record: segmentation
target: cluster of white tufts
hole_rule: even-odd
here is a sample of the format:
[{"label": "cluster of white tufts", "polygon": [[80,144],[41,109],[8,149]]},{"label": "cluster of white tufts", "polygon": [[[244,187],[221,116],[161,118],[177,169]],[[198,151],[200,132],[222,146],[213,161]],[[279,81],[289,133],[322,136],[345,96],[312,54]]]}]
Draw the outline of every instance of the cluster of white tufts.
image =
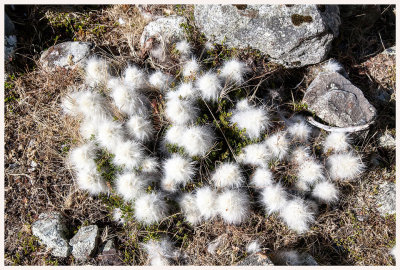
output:
[{"label": "cluster of white tufts", "polygon": [[[97,167],[96,161],[99,157],[101,147],[113,155],[112,163],[122,169],[115,179],[115,191],[124,201],[135,203],[135,216],[138,221],[148,224],[158,222],[167,215],[168,209],[161,193],[146,194],[147,185],[154,179],[154,174],[158,172],[159,165],[157,159],[148,155],[143,143],[149,142],[153,138],[154,130],[150,115],[149,102],[143,91],[147,89],[149,84],[145,72],[134,66],[128,66],[123,73],[123,78],[112,77],[108,72],[108,66],[104,60],[97,58],[91,58],[88,62],[86,68],[86,81],[93,89],[74,92],[64,99],[62,105],[64,112],[72,116],[81,116],[83,120],[80,129],[82,136],[87,142],[70,151],[69,160],[76,173],[78,186],[92,194],[106,193],[110,191],[102,176],[102,172]],[[121,122],[114,118],[111,107],[106,98],[96,92],[97,87],[106,87],[114,105],[124,117],[125,122]],[[164,80],[161,84],[164,88],[167,75],[162,74],[158,77]]]},{"label": "cluster of white tufts", "polygon": [[[251,211],[248,187],[254,188],[266,214],[276,215],[291,229],[298,233],[306,233],[314,221],[318,209],[315,203],[330,204],[339,201],[339,191],[334,181],[354,179],[365,169],[360,157],[351,148],[349,137],[344,133],[332,132],[323,141],[321,156],[326,160],[318,160],[317,156],[309,146],[313,139],[313,130],[301,116],[285,120],[287,126],[273,133],[271,115],[264,105],[258,105],[246,98],[237,101],[229,119],[230,126],[234,131],[236,126],[251,142],[242,148],[235,161],[227,161],[217,164],[214,171],[197,169],[199,164],[207,164],[208,153],[217,145],[215,133],[211,125],[198,125],[201,106],[219,102],[230,89],[244,83],[246,74],[249,70],[244,63],[234,59],[225,62],[217,71],[202,71],[202,64],[192,54],[190,43],[184,40],[176,44],[175,49],[179,52],[182,70],[179,74],[180,80],[158,70],[150,74],[134,65],[128,66],[119,78],[109,75],[109,66],[105,60],[94,57],[88,60],[85,72],[88,89],[75,90],[63,99],[62,106],[64,113],[81,119],[80,131],[85,143],[71,150],[68,161],[76,172],[77,186],[93,195],[115,191],[124,201],[134,205],[134,216],[137,221],[146,225],[158,223],[166,219],[170,209],[164,197],[175,198],[186,221],[193,225],[219,218],[228,224],[240,225],[249,218]],[[151,240],[143,245],[149,255],[150,265],[168,265],[178,256],[169,239],[158,241]],[[146,95],[150,90],[164,97],[161,112],[161,123],[167,122],[167,129],[156,133],[149,100]],[[112,188],[103,178],[97,162],[104,149],[112,158],[112,163],[119,169]],[[283,179],[279,179],[277,172],[287,163],[294,180],[293,190],[288,190]],[[156,153],[150,153],[150,143],[161,134],[161,150],[175,149],[177,153],[161,152],[162,161]],[[116,222],[127,222],[120,209],[116,209],[113,216]],[[197,176],[205,173],[208,183],[198,187]],[[257,252],[261,248],[256,241],[248,246],[248,252]],[[338,70],[336,63],[328,63],[324,69]],[[109,99],[100,93],[109,94]]]}]

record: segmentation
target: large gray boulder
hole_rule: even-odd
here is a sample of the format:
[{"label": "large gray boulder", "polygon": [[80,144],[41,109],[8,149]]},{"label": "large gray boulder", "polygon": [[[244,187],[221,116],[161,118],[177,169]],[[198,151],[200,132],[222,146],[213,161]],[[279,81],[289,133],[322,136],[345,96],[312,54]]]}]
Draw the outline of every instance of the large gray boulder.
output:
[{"label": "large gray boulder", "polygon": [[359,126],[370,123],[376,116],[376,110],[368,101],[364,96],[361,90],[355,86],[343,76],[336,72],[320,72],[309,86],[304,96],[303,101],[307,105],[309,110],[313,112],[320,118],[331,125],[339,127]]},{"label": "large gray boulder", "polygon": [[52,255],[58,257],[66,257],[70,254],[71,248],[68,244],[66,237],[67,228],[63,222],[61,214],[57,212],[52,212],[48,213],[44,213],[40,214],[39,219],[32,224],[32,234],[39,238],[42,243],[47,246],[47,248],[52,250]]},{"label": "large gray boulder", "polygon": [[334,5],[195,5],[194,14],[196,24],[211,42],[222,43],[228,47],[243,48],[250,47],[270,56],[272,60],[288,67],[299,67],[320,62],[325,59],[330,49],[333,38],[339,35],[340,15],[338,6]]},{"label": "large gray boulder", "polygon": [[50,70],[54,70],[58,67],[65,68],[69,69],[74,67],[78,64],[83,65],[90,54],[93,44],[89,42],[82,42],[78,41],[74,42],[71,41],[67,42],[60,43],[51,47],[47,50],[42,53],[40,60],[40,62],[44,68]]},{"label": "large gray boulder", "polygon": [[396,213],[396,187],[395,183],[388,182],[380,185],[376,201],[378,208],[377,208],[381,216],[391,215]]},{"label": "large gray boulder", "polygon": [[70,239],[69,243],[72,247],[72,254],[74,258],[80,261],[86,261],[89,257],[93,255],[97,247],[98,241],[98,235],[99,231],[97,225],[91,225],[87,226],[81,227],[71,240]]}]

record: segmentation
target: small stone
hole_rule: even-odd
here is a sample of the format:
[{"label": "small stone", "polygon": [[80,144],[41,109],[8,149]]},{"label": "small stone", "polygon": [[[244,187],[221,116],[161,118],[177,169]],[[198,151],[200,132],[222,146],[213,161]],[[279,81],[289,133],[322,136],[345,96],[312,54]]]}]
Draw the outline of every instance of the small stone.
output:
[{"label": "small stone", "polygon": [[79,65],[83,65],[87,58],[90,54],[93,44],[88,42],[79,42],[81,41],[74,42],[71,41],[60,43],[51,47],[47,50],[42,53],[40,60],[40,62],[44,68],[50,70],[54,70],[58,67],[67,68],[67,69],[72,68],[79,64]]},{"label": "small stone", "polygon": [[385,182],[387,183],[384,183],[379,186],[379,191],[376,200],[377,208],[380,213],[380,215],[384,217],[384,216],[394,214],[396,213],[396,187],[395,183],[389,182]]},{"label": "small stone", "polygon": [[298,251],[292,250],[290,251],[280,251],[274,254],[271,258],[274,264],[277,265],[287,265],[291,266],[298,265],[306,265],[315,266],[319,264],[315,261],[315,260],[310,254],[306,253],[299,253]]},{"label": "small stone", "polygon": [[119,256],[118,257],[118,252],[115,247],[113,239],[109,240],[104,243],[103,244],[101,248],[101,253],[98,257],[101,262],[102,265],[122,265],[122,262]]},{"label": "small stone", "polygon": [[384,134],[379,137],[379,146],[382,147],[395,150],[396,146],[396,142],[394,137],[389,133],[386,131]]},{"label": "small stone", "polygon": [[355,86],[343,76],[336,72],[320,72],[312,82],[304,95],[303,102],[307,104],[309,110],[313,112],[324,121],[331,125],[339,127],[346,127],[363,125],[371,122],[376,116],[376,110],[368,101],[364,96],[361,90]]},{"label": "small stone", "polygon": [[260,253],[255,253],[247,257],[235,265],[240,266],[269,266],[274,265],[270,259],[264,254]]},{"label": "small stone", "polygon": [[182,39],[185,37],[184,29],[180,25],[186,23],[186,18],[179,16],[170,16],[168,17],[163,17],[151,22],[144,28],[140,41],[141,47],[143,48],[148,39],[153,38],[164,41],[168,43]]},{"label": "small stone", "polygon": [[72,254],[74,258],[80,261],[86,261],[89,257],[93,255],[97,246],[98,240],[98,235],[99,231],[97,225],[92,225],[86,226],[80,228],[73,238],[68,242],[72,247]]},{"label": "small stone", "polygon": [[52,254],[53,256],[65,258],[70,254],[71,249],[65,236],[67,231],[67,229],[63,222],[61,214],[57,212],[52,212],[48,213],[44,213],[40,214],[39,219],[32,224],[32,234],[39,238],[42,243],[52,250]]}]

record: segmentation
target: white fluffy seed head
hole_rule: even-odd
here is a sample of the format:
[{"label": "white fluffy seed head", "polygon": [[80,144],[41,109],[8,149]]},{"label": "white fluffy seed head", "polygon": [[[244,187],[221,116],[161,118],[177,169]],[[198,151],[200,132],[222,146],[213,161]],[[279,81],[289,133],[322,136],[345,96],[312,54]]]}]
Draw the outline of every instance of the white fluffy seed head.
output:
[{"label": "white fluffy seed head", "polygon": [[79,111],[85,118],[93,120],[96,119],[103,117],[107,115],[107,111],[105,109],[106,107],[104,98],[98,93],[87,90],[88,91],[83,91],[81,92],[76,100],[76,103],[78,107]]},{"label": "white fluffy seed head", "polygon": [[69,160],[72,166],[77,170],[87,170],[91,168],[95,167],[95,162],[94,160],[96,156],[95,148],[93,144],[91,143],[87,143],[75,148],[70,151]]},{"label": "white fluffy seed head", "polygon": [[101,83],[105,83],[107,81],[108,77],[108,66],[107,62],[103,59],[101,59],[96,57],[92,57],[87,60],[85,71],[86,71],[86,81],[87,81],[89,85],[94,86]]},{"label": "white fluffy seed head", "polygon": [[256,240],[255,240],[251,242],[247,245],[246,250],[246,252],[249,254],[253,254],[257,253],[261,251],[261,248],[259,242]]},{"label": "white fluffy seed head", "polygon": [[222,87],[219,80],[218,76],[214,73],[208,72],[198,78],[196,82],[196,86],[199,90],[202,97],[205,101],[210,101],[215,102],[218,100]]},{"label": "white fluffy seed head", "polygon": [[231,82],[238,84],[244,83],[243,82],[244,78],[243,77],[247,70],[247,68],[245,64],[235,59],[231,59],[231,60],[225,62],[222,67],[221,69],[220,76],[226,80],[226,81]]},{"label": "white fluffy seed head", "polygon": [[167,89],[168,89],[169,85],[172,81],[172,77],[168,75],[163,73],[160,71],[155,71],[149,78],[149,82],[151,86],[159,90],[163,91]]},{"label": "white fluffy seed head", "polygon": [[138,114],[143,115],[147,115],[148,110],[145,104],[147,99],[146,97],[138,93],[124,85],[119,85],[114,87],[111,93],[111,96],[117,108],[122,112],[128,115]]},{"label": "white fluffy seed head", "polygon": [[201,214],[196,204],[196,199],[195,195],[190,193],[185,193],[187,194],[183,194],[179,201],[180,208],[181,208],[186,221],[193,225],[198,225],[201,221]]},{"label": "white fluffy seed head", "polygon": [[160,222],[162,218],[166,217],[167,211],[167,205],[163,199],[161,194],[157,193],[145,193],[135,200],[135,212],[134,214],[136,219],[140,222],[148,225]]},{"label": "white fluffy seed head", "polygon": [[217,195],[216,191],[207,186],[204,187],[198,188],[196,192],[196,203],[197,207],[200,211],[201,217],[207,220],[212,218],[216,216],[217,213],[216,208],[216,201]]},{"label": "white fluffy seed head", "polygon": [[86,140],[92,139],[93,135],[95,137],[98,132],[98,128],[97,121],[93,121],[86,119],[84,119],[84,120],[80,126],[79,131],[80,129],[80,133],[84,139],[88,139]]},{"label": "white fluffy seed head", "polygon": [[311,158],[310,152],[309,149],[303,146],[298,146],[300,147],[295,148],[291,154],[291,161],[296,164],[298,165],[303,163],[307,160]]},{"label": "white fluffy seed head", "polygon": [[181,144],[183,140],[183,136],[186,129],[186,127],[178,125],[171,125],[167,130],[165,134],[165,139],[167,143],[172,144],[179,145]]},{"label": "white fluffy seed head", "polygon": [[269,125],[269,118],[266,111],[262,108],[249,108],[245,110],[235,110],[232,114],[230,121],[232,125],[236,123],[239,129],[245,129],[245,134],[251,139],[261,138],[260,137],[267,129]]},{"label": "white fluffy seed head", "polygon": [[159,164],[157,158],[153,157],[147,157],[143,159],[141,163],[141,168],[143,173],[154,173],[158,172],[159,166]]},{"label": "white fluffy seed head", "polygon": [[144,193],[146,187],[145,182],[140,176],[135,173],[131,172],[126,172],[116,177],[116,189],[117,193],[121,195],[125,201],[130,201],[136,199],[136,198]]},{"label": "white fluffy seed head", "polygon": [[289,142],[286,137],[284,132],[277,132],[265,140],[265,144],[268,148],[272,155],[272,157],[281,160],[286,157],[287,154],[289,149]]},{"label": "white fluffy seed head", "polygon": [[251,108],[251,104],[250,106],[248,99],[247,101],[247,98],[245,98],[241,100],[236,103],[236,109],[239,111],[244,111]]},{"label": "white fluffy seed head", "polygon": [[303,200],[299,199],[293,199],[295,200],[290,200],[280,212],[280,215],[289,228],[299,233],[303,233],[309,230],[309,224],[314,221],[314,214],[309,207]]},{"label": "white fluffy seed head", "polygon": [[118,143],[124,140],[124,135],[123,131],[122,126],[121,124],[110,120],[103,120],[98,123],[98,131],[96,135],[96,138],[101,146],[105,148],[109,151],[113,152],[116,147]]},{"label": "white fluffy seed head", "polygon": [[75,117],[79,115],[80,111],[80,109],[77,102],[81,93],[82,92],[71,92],[62,98],[61,105],[62,108],[64,113]]},{"label": "white fluffy seed head", "polygon": [[258,167],[260,168],[256,168],[253,174],[250,179],[250,184],[256,188],[266,188],[273,185],[274,183],[273,179],[273,175],[271,171],[267,168],[266,168]]},{"label": "white fluffy seed head", "polygon": [[197,93],[194,88],[192,82],[188,82],[190,83],[184,83],[180,84],[176,92],[179,97],[185,99],[192,99],[196,97],[197,97]]},{"label": "white fluffy seed head", "polygon": [[191,101],[178,99],[170,99],[166,101],[165,106],[165,112],[166,116],[173,124],[180,125],[190,124],[194,122],[196,119],[198,110],[194,107]]},{"label": "white fluffy seed head", "polygon": [[123,76],[124,83],[135,89],[143,88],[146,84],[146,76],[144,72],[137,67],[133,65],[127,67],[124,72],[124,78]]},{"label": "white fluffy seed head", "polygon": [[247,194],[242,191],[234,190],[226,190],[219,194],[216,202],[216,206],[218,214],[222,217],[224,221],[228,223],[237,225],[243,222],[248,216],[250,208],[249,204],[249,200]]},{"label": "white fluffy seed head", "polygon": [[313,190],[312,192],[312,196],[317,199],[321,201],[326,203],[330,203],[338,200],[338,191],[336,187],[333,183],[326,181],[321,181],[315,185]]},{"label": "white fluffy seed head", "polygon": [[288,197],[286,192],[280,184],[275,184],[264,188],[261,194],[262,196],[262,202],[266,209],[266,212],[269,214],[280,211],[285,207],[288,202]]},{"label": "white fluffy seed head", "polygon": [[323,166],[315,161],[311,160],[307,160],[300,164],[298,172],[298,179],[309,184],[312,184],[319,180],[324,178],[323,171]]},{"label": "white fluffy seed head", "polygon": [[175,191],[178,186],[181,185],[185,186],[187,183],[191,182],[193,177],[195,173],[194,163],[192,161],[177,154],[173,154],[171,157],[164,161],[162,166],[164,175],[161,182],[161,185],[164,190],[171,191]]},{"label": "white fluffy seed head", "polygon": [[288,132],[291,137],[292,138],[297,141],[304,142],[306,142],[308,139],[311,133],[311,128],[308,124],[303,121],[299,122],[297,122],[290,125],[287,129]]},{"label": "white fluffy seed head", "polygon": [[267,148],[264,144],[260,143],[255,143],[257,144],[251,144],[246,146],[242,149],[242,153],[238,157],[240,162],[246,164],[253,166],[259,166],[264,167],[268,165],[268,163],[269,159],[270,161],[271,155]]},{"label": "white fluffy seed head", "polygon": [[350,146],[348,142],[348,136],[343,132],[331,132],[326,138],[323,145],[324,152],[327,153],[331,151],[334,152],[340,152],[347,151]]},{"label": "white fluffy seed head", "polygon": [[153,127],[152,122],[144,117],[139,115],[131,115],[129,119],[126,124],[126,127],[129,134],[135,139],[142,142],[148,142],[151,138],[152,140],[154,130]]},{"label": "white fluffy seed head", "polygon": [[113,221],[114,221],[120,224],[124,224],[126,221],[124,217],[122,216],[124,216],[122,210],[119,208],[115,208],[113,211],[113,215],[112,217]]},{"label": "white fluffy seed head", "polygon": [[327,161],[328,166],[330,175],[332,179],[337,180],[351,180],[364,171],[364,166],[360,158],[351,153],[344,153],[342,154],[334,154],[330,156]]},{"label": "white fluffy seed head", "polygon": [[175,249],[172,243],[168,238],[164,237],[160,240],[155,240],[151,239],[142,245],[148,255],[149,261],[151,266],[167,266],[171,264],[171,259],[176,259],[179,255],[179,251],[175,250]]},{"label": "white fluffy seed head", "polygon": [[192,126],[184,130],[183,135],[182,141],[178,145],[183,147],[184,149],[191,157],[196,156],[203,156],[210,150],[213,145],[215,139],[214,136],[213,131],[209,128],[205,126]]},{"label": "white fluffy seed head", "polygon": [[184,40],[181,41],[175,44],[175,48],[181,55],[186,56],[190,55],[191,51],[191,47],[188,41]]},{"label": "white fluffy seed head", "polygon": [[183,67],[182,74],[185,77],[190,77],[195,78],[197,74],[198,74],[200,70],[200,66],[196,59],[193,58],[185,63]]},{"label": "white fluffy seed head", "polygon": [[226,188],[224,187],[232,188],[236,188],[241,186],[244,182],[244,178],[241,173],[240,167],[236,164],[235,163],[225,162],[218,166],[212,176],[211,179],[216,187],[221,188]]},{"label": "white fluffy seed head", "polygon": [[114,163],[118,166],[124,167],[129,170],[136,168],[138,168],[141,163],[143,159],[143,149],[140,144],[134,141],[128,140],[126,141],[119,141],[116,146],[114,152],[115,156],[114,157]]},{"label": "white fluffy seed head", "polygon": [[85,170],[81,170],[77,172],[77,181],[79,188],[87,191],[92,195],[97,195],[100,193],[105,193],[109,191],[109,190],[107,186],[98,171],[97,171],[95,165],[93,168]]},{"label": "white fluffy seed head", "polygon": [[297,180],[295,183],[295,189],[298,191],[305,193],[305,192],[309,192],[311,187],[309,183],[305,181],[301,180]]},{"label": "white fluffy seed head", "polygon": [[343,67],[340,63],[333,59],[330,59],[329,61],[325,63],[322,67],[322,70],[325,72],[336,72],[341,73],[339,72],[343,71]]}]

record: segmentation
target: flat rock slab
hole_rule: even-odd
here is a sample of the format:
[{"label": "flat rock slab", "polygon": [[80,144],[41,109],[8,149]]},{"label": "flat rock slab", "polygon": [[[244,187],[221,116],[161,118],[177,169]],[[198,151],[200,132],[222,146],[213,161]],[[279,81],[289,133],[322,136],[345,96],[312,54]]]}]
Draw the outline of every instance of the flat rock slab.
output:
[{"label": "flat rock slab", "polygon": [[61,214],[57,212],[52,212],[48,213],[44,213],[40,214],[39,219],[32,224],[32,234],[39,238],[42,243],[52,250],[52,255],[58,257],[67,257],[70,253],[71,249],[65,236],[67,231],[67,229],[63,222]]},{"label": "flat rock slab", "polygon": [[376,118],[376,110],[368,101],[364,96],[361,90],[355,86],[343,76],[336,72],[322,72],[317,75],[308,88],[302,101],[308,105],[308,109],[316,114],[320,118],[331,125],[339,127],[359,126],[369,123]]},{"label": "flat rock slab", "polygon": [[69,243],[72,247],[72,254],[74,258],[80,261],[86,261],[94,253],[97,246],[99,229],[98,229],[97,225],[91,225],[87,226],[81,227],[71,240],[70,239]]},{"label": "flat rock slab", "polygon": [[238,263],[237,266],[269,266],[274,265],[270,259],[264,254],[260,253],[256,253],[247,257]]},{"label": "flat rock slab", "polygon": [[395,183],[387,182],[388,183],[381,184],[379,187],[379,191],[377,196],[376,201],[378,208],[377,208],[381,215],[382,216],[384,216],[397,213],[396,212],[396,187]]},{"label": "flat rock slab", "polygon": [[331,47],[331,43],[334,37],[338,36],[340,23],[340,13],[337,5],[195,5],[194,14],[196,24],[209,40],[233,48],[244,49],[248,47],[259,50],[263,53],[269,55],[272,61],[282,64],[288,67],[299,67],[319,63],[325,59]]},{"label": "flat rock slab", "polygon": [[78,63],[82,65],[90,54],[93,44],[88,42],[71,42],[66,42],[60,43],[51,47],[47,50],[42,53],[40,60],[40,62],[44,68],[50,70],[54,70],[58,67],[65,68],[74,68]]}]

